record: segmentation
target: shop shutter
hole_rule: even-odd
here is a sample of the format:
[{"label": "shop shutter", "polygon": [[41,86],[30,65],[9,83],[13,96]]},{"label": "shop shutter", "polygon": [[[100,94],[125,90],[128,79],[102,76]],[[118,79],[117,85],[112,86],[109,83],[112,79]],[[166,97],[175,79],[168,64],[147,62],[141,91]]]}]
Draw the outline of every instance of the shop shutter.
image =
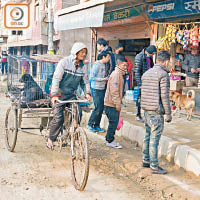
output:
[{"label": "shop shutter", "polygon": [[102,37],[106,39],[107,40],[117,40],[122,39],[120,40],[127,39],[135,39],[150,38],[151,34],[151,32],[150,28],[148,24],[143,22],[144,23],[130,24],[117,26],[107,27],[98,28],[97,31],[98,38]]}]

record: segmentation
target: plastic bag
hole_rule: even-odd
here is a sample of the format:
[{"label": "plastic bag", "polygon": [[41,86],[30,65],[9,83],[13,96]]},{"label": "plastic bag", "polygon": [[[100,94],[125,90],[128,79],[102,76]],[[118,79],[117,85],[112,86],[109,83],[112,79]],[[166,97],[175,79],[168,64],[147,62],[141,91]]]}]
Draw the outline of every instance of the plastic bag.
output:
[{"label": "plastic bag", "polygon": [[121,112],[120,112],[118,125],[117,128],[118,131],[122,128],[123,124],[123,120],[121,116]]}]

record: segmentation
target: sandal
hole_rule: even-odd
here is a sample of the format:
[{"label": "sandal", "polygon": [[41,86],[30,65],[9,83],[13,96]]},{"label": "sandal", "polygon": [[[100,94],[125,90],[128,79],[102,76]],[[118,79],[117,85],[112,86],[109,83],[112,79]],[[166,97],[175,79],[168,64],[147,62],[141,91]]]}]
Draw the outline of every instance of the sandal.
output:
[{"label": "sandal", "polygon": [[51,150],[54,150],[54,146],[52,141],[48,138],[47,142],[46,143],[46,147]]}]

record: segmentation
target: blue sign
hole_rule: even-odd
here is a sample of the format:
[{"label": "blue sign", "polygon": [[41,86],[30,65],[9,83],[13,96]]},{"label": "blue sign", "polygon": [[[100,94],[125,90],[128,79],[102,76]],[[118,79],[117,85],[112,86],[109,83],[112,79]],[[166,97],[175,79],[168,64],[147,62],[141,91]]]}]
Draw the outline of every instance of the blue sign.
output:
[{"label": "blue sign", "polygon": [[183,16],[183,17],[200,14],[200,0],[170,0],[168,1],[162,2],[160,3],[150,4],[146,6],[146,13],[150,20],[151,19],[157,19],[170,18],[179,17]]}]

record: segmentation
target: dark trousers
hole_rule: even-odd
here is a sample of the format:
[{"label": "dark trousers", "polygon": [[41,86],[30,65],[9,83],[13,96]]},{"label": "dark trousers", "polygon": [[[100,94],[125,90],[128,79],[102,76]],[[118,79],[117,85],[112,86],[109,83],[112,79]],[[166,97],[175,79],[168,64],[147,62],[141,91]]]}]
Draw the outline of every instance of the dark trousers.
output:
[{"label": "dark trousers", "polygon": [[[56,105],[56,106],[54,110],[54,113],[52,121],[50,123],[50,129],[49,136],[50,140],[54,141],[52,142],[56,141],[57,137],[63,129],[64,117],[64,111],[66,106],[69,107],[71,107],[71,104],[60,104]],[[79,123],[80,123],[82,115],[82,111],[80,106],[78,106],[79,114]]]},{"label": "dark trousers", "polygon": [[106,141],[110,143],[115,140],[114,139],[115,132],[117,128],[119,120],[119,116],[120,112],[116,110],[116,108],[105,106],[105,112],[107,117],[109,121],[108,129],[107,130]]},{"label": "dark trousers", "polygon": [[4,70],[7,75],[7,67],[8,63],[6,62],[2,62],[2,67],[1,71],[2,69],[2,74],[4,74]]},{"label": "dark trousers", "polygon": [[[131,83],[132,79],[131,81],[131,73],[129,73],[123,76],[124,77],[123,90],[123,97],[125,94],[125,89],[127,83],[128,85],[128,90],[132,90]],[[128,76],[128,81],[127,79]]]},{"label": "dark trousers", "polygon": [[95,109],[94,107],[94,109],[90,117],[88,124],[88,126],[97,127],[101,126],[100,125],[100,123],[102,116],[104,108],[104,104],[105,90],[102,90],[92,89],[92,95]]},{"label": "dark trousers", "polygon": [[138,96],[138,98],[136,102],[136,108],[137,110],[136,113],[137,111],[136,115],[137,117],[141,117],[141,89],[140,92]]}]

